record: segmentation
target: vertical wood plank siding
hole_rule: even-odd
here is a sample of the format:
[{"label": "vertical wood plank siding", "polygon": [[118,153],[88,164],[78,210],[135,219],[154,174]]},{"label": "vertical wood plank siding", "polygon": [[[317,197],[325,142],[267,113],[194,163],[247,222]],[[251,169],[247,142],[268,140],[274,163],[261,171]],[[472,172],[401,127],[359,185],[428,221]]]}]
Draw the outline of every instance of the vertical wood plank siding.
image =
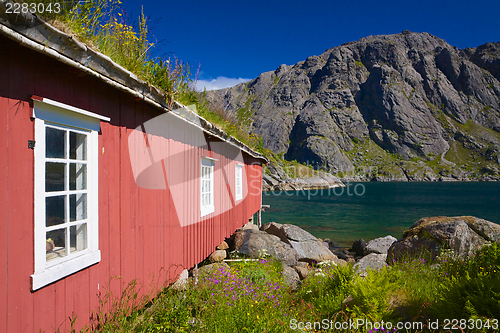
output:
[{"label": "vertical wood plank siding", "polygon": [[[2,155],[0,159],[0,249],[0,332],[7,332],[7,312],[8,306],[7,302],[8,278],[8,267],[7,263],[8,257],[8,226],[7,222],[9,217],[8,212],[8,162],[7,157],[9,152],[8,131],[9,107],[9,99],[1,97],[8,96],[9,90],[9,78],[10,76],[8,71],[4,71],[0,80],[0,151]],[[8,54],[0,49],[0,64],[8,63]]]},{"label": "vertical wood plank siding", "polygon": [[[112,293],[118,297],[129,282],[136,280],[145,294],[159,291],[166,279],[175,279],[183,268],[190,268],[208,256],[219,243],[248,221],[249,217],[259,209],[262,167],[260,161],[243,153],[245,187],[251,183],[253,188],[247,187],[243,200],[233,203],[228,192],[234,192],[235,174],[234,147],[224,143],[215,143],[210,151],[199,138],[194,146],[170,139],[164,142],[162,147],[171,157],[163,161],[165,175],[169,183],[180,182],[176,189],[154,190],[141,188],[136,185],[129,156],[128,137],[141,124],[162,114],[153,107],[76,70],[43,55],[22,47],[4,37],[0,37],[0,181],[4,185],[0,187],[0,332],[38,332],[70,329],[69,316],[78,315],[76,330],[89,323],[89,314],[99,306],[98,294]],[[34,123],[30,118],[32,111],[30,100],[31,95],[37,95],[112,118],[110,122],[102,122],[99,137],[99,248],[102,254],[100,262],[34,292],[30,291],[30,277],[34,269],[34,191],[34,151],[28,148],[28,140],[34,140]],[[200,163],[203,156],[215,157],[215,212],[200,219]],[[168,127],[165,131],[184,137],[186,143],[193,140],[194,127],[181,121]],[[181,204],[175,204],[174,195],[182,197]]]}]

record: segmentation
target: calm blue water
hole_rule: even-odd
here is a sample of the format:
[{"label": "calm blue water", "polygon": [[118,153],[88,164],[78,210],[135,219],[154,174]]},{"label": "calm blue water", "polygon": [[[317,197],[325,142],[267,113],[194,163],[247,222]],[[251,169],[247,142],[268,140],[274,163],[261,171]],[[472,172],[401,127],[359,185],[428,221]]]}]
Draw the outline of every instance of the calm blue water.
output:
[{"label": "calm blue water", "polygon": [[298,225],[319,238],[328,238],[344,246],[350,246],[353,241],[361,238],[368,240],[390,234],[397,238],[416,221],[421,217],[436,216],[449,216],[472,215],[500,224],[500,183],[494,182],[401,182],[386,183],[371,182],[367,183],[347,183],[349,190],[338,188],[320,191],[263,192],[263,204],[272,206],[262,214],[263,224],[271,221]]}]

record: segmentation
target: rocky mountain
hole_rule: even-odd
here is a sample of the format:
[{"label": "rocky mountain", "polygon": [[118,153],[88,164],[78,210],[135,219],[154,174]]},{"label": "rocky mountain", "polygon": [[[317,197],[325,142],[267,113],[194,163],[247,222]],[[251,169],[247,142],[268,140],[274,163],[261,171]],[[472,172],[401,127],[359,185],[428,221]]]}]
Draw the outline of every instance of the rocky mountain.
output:
[{"label": "rocky mountain", "polygon": [[206,97],[209,102],[223,108],[251,132],[262,136],[265,147],[289,160],[294,160],[324,169],[350,179],[405,180],[499,179],[500,143],[500,43],[489,43],[479,47],[460,50],[441,39],[430,34],[405,31],[399,34],[367,37],[329,49],[319,56],[312,56],[292,66],[281,65],[275,71],[263,73],[253,80],[230,88],[206,92]]}]

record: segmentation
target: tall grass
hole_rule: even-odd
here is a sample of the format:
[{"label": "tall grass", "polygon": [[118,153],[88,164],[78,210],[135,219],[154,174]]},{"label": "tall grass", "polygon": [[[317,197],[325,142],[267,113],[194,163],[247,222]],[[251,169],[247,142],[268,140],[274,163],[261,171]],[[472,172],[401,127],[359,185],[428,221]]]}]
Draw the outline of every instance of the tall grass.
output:
[{"label": "tall grass", "polygon": [[[45,12],[43,17],[56,26],[74,35],[82,41],[106,55],[114,61],[161,91],[165,96],[167,105],[172,108],[176,100],[187,105],[196,105],[199,114],[219,127],[228,134],[260,152],[265,153],[261,138],[254,134],[249,134],[235,118],[231,117],[219,107],[210,105],[202,98],[201,94],[194,91],[193,80],[190,65],[173,56],[153,56],[156,44],[147,24],[148,20],[142,10],[136,24],[131,24],[125,12],[120,9],[121,2],[117,0],[68,0],[61,3],[62,12],[58,13],[53,12]],[[24,2],[37,4],[42,3],[47,5],[54,0],[27,0]]]},{"label": "tall grass", "polygon": [[[367,277],[357,276],[352,266],[325,265],[316,267],[303,282],[298,292],[292,290],[283,282],[281,263],[270,259],[263,259],[259,261],[231,263],[229,268],[224,266],[199,278],[197,284],[192,281],[186,290],[165,289],[155,300],[142,309],[129,307],[127,302],[114,302],[117,306],[125,309],[111,311],[114,315],[107,317],[95,331],[104,332],[284,332],[311,331],[335,331],[331,329],[322,329],[325,319],[330,323],[362,320],[373,323],[378,322],[392,323],[393,328],[399,323],[420,323],[421,327],[413,330],[377,330],[377,332],[452,332],[451,325],[445,326],[445,319],[457,319],[470,326],[463,332],[498,332],[499,296],[498,266],[500,262],[500,249],[496,243],[481,250],[478,255],[467,259],[439,259],[432,261],[416,258],[401,261],[377,271],[370,271]],[[371,332],[365,326],[341,330],[347,332]],[[298,323],[311,325],[311,329],[298,330]],[[469,329],[472,322],[476,325],[481,324],[481,329]],[[440,326],[429,326],[438,320]]]},{"label": "tall grass", "polygon": [[[121,2],[117,0],[89,0],[85,1],[73,0],[68,0],[60,3],[62,11],[58,13],[53,12],[43,12],[43,17],[56,26],[72,34],[85,43],[93,47],[136,75],[141,79],[156,87],[165,94],[167,105],[172,106],[175,99],[181,94],[191,89],[192,78],[189,65],[174,57],[166,57],[153,56],[153,51],[156,45],[147,24],[147,18],[142,10],[136,24],[131,24],[124,11],[120,9]],[[37,3],[54,4],[53,0],[26,0],[27,3]]]}]

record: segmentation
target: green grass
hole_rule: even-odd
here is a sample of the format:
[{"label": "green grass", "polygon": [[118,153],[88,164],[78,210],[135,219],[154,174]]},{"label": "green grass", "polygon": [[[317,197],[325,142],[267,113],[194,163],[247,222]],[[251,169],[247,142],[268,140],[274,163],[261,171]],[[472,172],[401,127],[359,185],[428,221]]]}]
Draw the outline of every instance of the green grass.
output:
[{"label": "green grass", "polygon": [[[190,90],[191,78],[190,66],[175,57],[154,57],[152,51],[156,46],[150,35],[146,17],[142,11],[136,24],[131,24],[124,14],[120,7],[121,2],[117,0],[90,0],[86,1],[68,0],[61,3],[61,13],[45,12],[43,18],[56,27],[74,36],[91,47],[108,56],[114,61],[136,75],[141,79],[154,86],[164,93],[167,102],[171,107],[175,99],[181,94]],[[24,0],[28,3],[54,3],[54,0]]]},{"label": "green grass", "polygon": [[[334,322],[362,320],[374,322],[421,322],[422,327],[413,332],[449,332],[443,328],[444,319],[456,318],[470,324],[469,320],[480,321],[484,324],[489,323],[490,329],[475,330],[479,332],[493,332],[497,317],[500,312],[500,247],[496,244],[486,246],[475,256],[464,259],[452,259],[444,255],[433,260],[410,258],[395,262],[379,271],[369,271],[367,278],[355,275],[352,266],[323,265],[315,268],[296,292],[285,285],[281,273],[281,263],[266,258],[258,261],[232,263],[229,269],[221,267],[214,273],[200,277],[197,284],[192,284],[184,291],[166,289],[143,308],[127,306],[133,301],[133,287],[125,296],[126,300],[114,303],[117,308],[107,317],[101,316],[101,321],[91,329],[97,332],[293,332],[292,323],[321,322],[325,319]],[[441,324],[437,330],[429,330],[428,323],[438,320]],[[348,332],[367,332],[364,328],[344,330]]]},{"label": "green grass", "polygon": [[[173,107],[176,100],[187,105],[195,104],[200,115],[216,125],[227,133],[254,149],[264,152],[262,141],[257,135],[249,134],[249,117],[252,111],[250,107],[251,100],[247,101],[244,112],[236,119],[229,117],[224,111],[209,105],[203,99],[201,94],[194,91],[192,84],[193,80],[190,65],[175,57],[155,57],[152,52],[156,45],[151,39],[146,16],[142,11],[136,24],[131,24],[128,19],[122,13],[119,0],[90,0],[86,1],[70,0],[61,3],[62,11],[58,14],[46,12],[44,18],[51,24],[67,33],[71,34],[91,47],[108,56],[115,62],[127,69],[149,84],[159,89],[164,95],[168,106]],[[53,0],[24,0],[28,3],[53,3]],[[245,125],[241,125],[239,121],[243,121]]]}]

